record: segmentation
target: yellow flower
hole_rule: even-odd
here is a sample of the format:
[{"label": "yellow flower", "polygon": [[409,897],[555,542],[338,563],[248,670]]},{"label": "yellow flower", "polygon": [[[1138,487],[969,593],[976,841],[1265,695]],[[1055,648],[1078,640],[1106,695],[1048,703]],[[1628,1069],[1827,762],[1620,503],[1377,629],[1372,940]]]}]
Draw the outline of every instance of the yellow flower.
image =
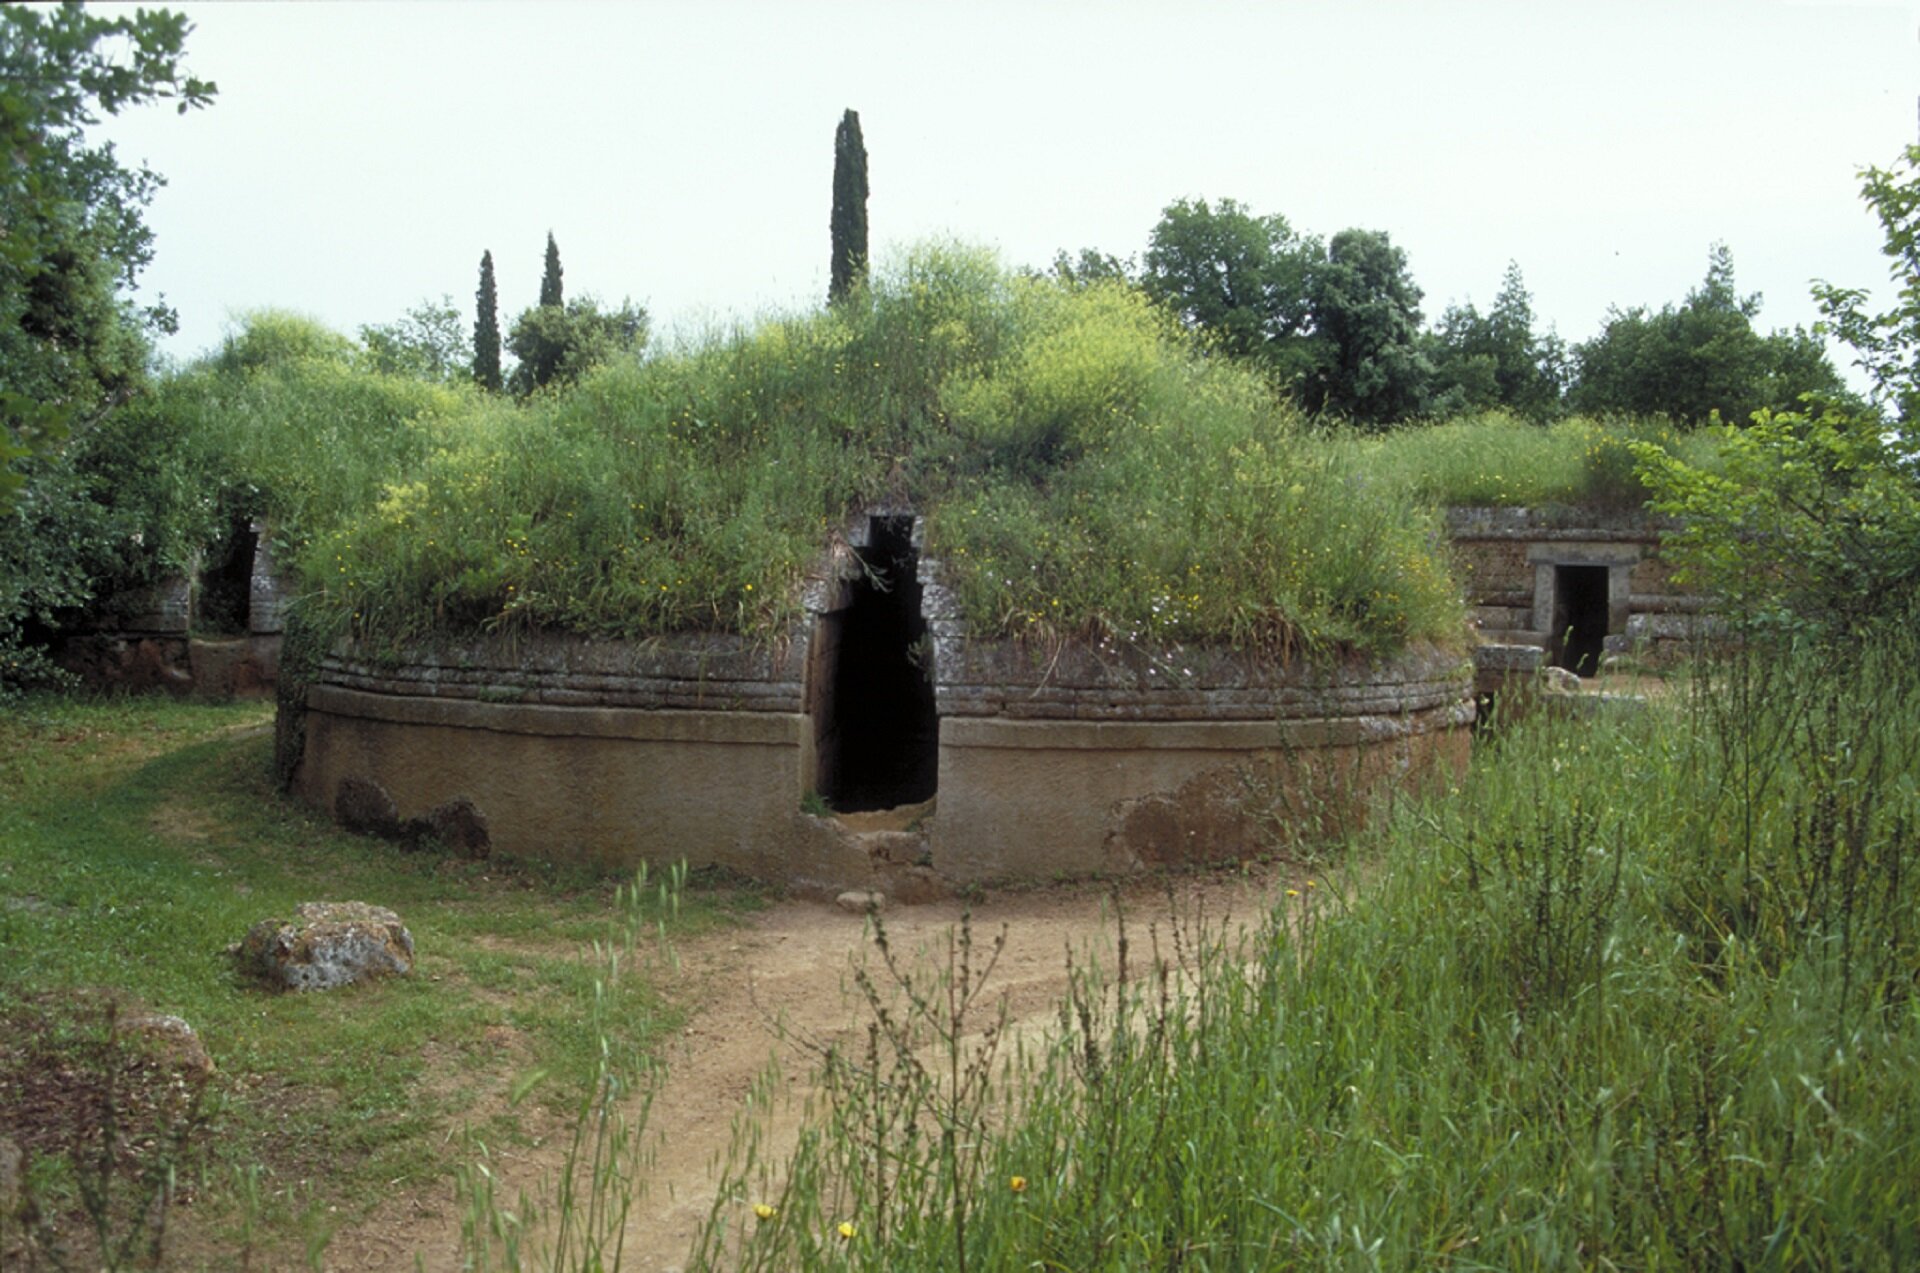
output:
[{"label": "yellow flower", "polygon": [[764,1222],[773,1218],[777,1215],[777,1208],[767,1203],[755,1204],[753,1210],[757,1219]]},{"label": "yellow flower", "polygon": [[1019,1175],[1015,1175],[1010,1178],[1009,1185],[1010,1190],[1016,1194],[1025,1192],[1028,1186],[1028,1180],[1023,1176]]},{"label": "yellow flower", "polygon": [[842,1240],[850,1240],[856,1236],[857,1230],[853,1222],[843,1221],[838,1226],[837,1231]]},{"label": "yellow flower", "polygon": [[1300,896],[1300,891],[1293,888],[1289,888],[1284,891],[1287,897],[1296,897]]}]

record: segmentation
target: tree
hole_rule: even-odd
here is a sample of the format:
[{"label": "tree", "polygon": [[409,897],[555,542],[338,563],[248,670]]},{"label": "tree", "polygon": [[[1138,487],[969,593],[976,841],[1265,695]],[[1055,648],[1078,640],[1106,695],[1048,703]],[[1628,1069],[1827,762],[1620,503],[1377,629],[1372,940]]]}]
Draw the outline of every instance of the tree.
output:
[{"label": "tree", "polygon": [[1322,251],[1317,240],[1299,237],[1280,215],[1257,216],[1232,199],[1221,199],[1216,208],[1204,200],[1180,200],[1168,205],[1150,235],[1140,282],[1145,291],[1227,354],[1256,362],[1281,385],[1294,386],[1322,361],[1322,352],[1312,340],[1308,277]]},{"label": "tree", "polygon": [[616,310],[602,313],[597,302],[587,296],[563,306],[542,304],[525,311],[514,321],[506,342],[518,362],[511,378],[512,391],[524,396],[542,388],[572,383],[590,369],[624,354],[636,353],[644,346],[648,332],[647,311],[626,301]]},{"label": "tree", "polygon": [[1062,249],[1056,252],[1051,269],[1051,276],[1060,282],[1071,286],[1082,286],[1098,282],[1117,282],[1135,285],[1140,281],[1140,270],[1132,257],[1122,258],[1090,248],[1083,248],[1075,256]]},{"label": "tree", "polygon": [[26,481],[18,463],[52,449],[73,428],[129,396],[142,381],[146,356],[145,329],[173,330],[173,315],[161,305],[139,311],[123,296],[152,256],[152,236],[142,214],[162,179],[147,168],[123,168],[110,145],[88,146],[84,129],[129,107],[169,99],[183,112],[211,102],[216,85],[188,74],[181,59],[189,24],[177,13],[139,10],[107,17],[73,3],[54,8],[0,7],[0,149],[9,157],[0,184],[0,462],[0,512],[6,509]]},{"label": "tree", "polygon": [[1546,420],[1558,412],[1566,374],[1566,350],[1557,336],[1535,334],[1530,297],[1517,263],[1509,263],[1493,307],[1483,316],[1471,303],[1446,309],[1433,338],[1434,392],[1430,412],[1443,416],[1502,407],[1529,420]]},{"label": "tree", "polygon": [[498,320],[497,294],[491,252],[483,251],[476,300],[476,318],[474,327],[472,375],[482,389],[498,393],[503,387],[501,363],[501,337]]},{"label": "tree", "polygon": [[543,275],[540,287],[538,305],[560,307],[564,304],[562,283],[563,273],[556,242],[551,231],[548,236],[545,253]]},{"label": "tree", "polygon": [[1431,370],[1420,333],[1419,290],[1411,281],[1405,255],[1384,233],[1348,229],[1328,243],[1298,233],[1279,215],[1257,216],[1235,200],[1181,200],[1166,206],[1151,235],[1139,284],[1221,352],[1257,364],[1277,387],[1296,395],[1308,409],[1338,412],[1366,424],[1390,423],[1418,413],[1425,401]]},{"label": "tree", "polygon": [[406,311],[401,319],[393,323],[361,326],[360,335],[367,362],[374,370],[388,374],[403,375],[439,383],[452,383],[468,376],[476,358],[461,315],[450,296],[443,296],[437,301],[424,300]]},{"label": "tree", "polygon": [[1760,335],[1751,326],[1761,304],[1759,294],[1740,297],[1735,286],[1732,257],[1725,245],[1714,245],[1705,280],[1677,307],[1669,305],[1654,313],[1642,307],[1612,312],[1601,334],[1574,349],[1578,375],[1569,394],[1570,404],[1580,412],[1667,416],[1683,424],[1701,424],[1717,415],[1729,421],[1744,422],[1759,410],[1794,411],[1805,393],[1829,402],[1844,402],[1849,395],[1816,337],[1800,329]]},{"label": "tree", "polygon": [[847,109],[836,129],[832,208],[830,222],[831,249],[829,302],[836,302],[846,297],[866,276],[869,259],[867,205],[869,195],[867,157],[857,112]]},{"label": "tree", "polygon": [[1423,412],[1433,372],[1421,339],[1420,289],[1413,283],[1404,250],[1394,246],[1386,232],[1350,229],[1337,233],[1328,244],[1326,257],[1309,271],[1309,308],[1313,329],[1328,355],[1308,381],[1307,405],[1314,410],[1332,412],[1364,425],[1379,426],[1411,419]]},{"label": "tree", "polygon": [[[1664,550],[1721,598],[1727,616],[1751,635],[1785,635],[1848,643],[1880,623],[1912,624],[1920,591],[1920,435],[1911,424],[1920,392],[1920,252],[1916,252],[1915,216],[1920,207],[1920,147],[1911,147],[1894,171],[1867,170],[1862,194],[1881,222],[1898,296],[1894,310],[1877,316],[1864,311],[1865,292],[1820,282],[1813,289],[1828,329],[1840,335],[1873,380],[1875,401],[1901,410],[1901,423],[1890,428],[1878,411],[1816,402],[1788,411],[1757,410],[1749,426],[1726,429],[1714,468],[1696,467],[1651,444],[1637,448],[1643,479],[1655,495],[1653,507],[1680,519]],[[1709,271],[1709,303],[1723,307],[1731,292],[1730,267],[1722,289]]]},{"label": "tree", "polygon": [[1872,403],[1909,428],[1920,418],[1920,146],[1908,146],[1891,170],[1871,166],[1862,173],[1863,195],[1881,221],[1884,235],[1883,253],[1891,259],[1890,274],[1896,286],[1895,308],[1877,316],[1866,311],[1867,292],[1819,282],[1812,292],[1823,314],[1815,331],[1836,336],[1853,350],[1855,364],[1870,378]]}]

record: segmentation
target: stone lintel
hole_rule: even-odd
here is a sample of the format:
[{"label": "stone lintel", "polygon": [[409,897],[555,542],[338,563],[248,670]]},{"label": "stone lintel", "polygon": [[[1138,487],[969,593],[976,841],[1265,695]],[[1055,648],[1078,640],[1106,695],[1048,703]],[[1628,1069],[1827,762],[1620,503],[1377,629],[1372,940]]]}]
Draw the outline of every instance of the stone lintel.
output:
[{"label": "stone lintel", "polygon": [[1641,544],[1581,540],[1531,544],[1527,552],[1527,562],[1536,565],[1546,564],[1570,566],[1629,566],[1641,561],[1643,553]]}]

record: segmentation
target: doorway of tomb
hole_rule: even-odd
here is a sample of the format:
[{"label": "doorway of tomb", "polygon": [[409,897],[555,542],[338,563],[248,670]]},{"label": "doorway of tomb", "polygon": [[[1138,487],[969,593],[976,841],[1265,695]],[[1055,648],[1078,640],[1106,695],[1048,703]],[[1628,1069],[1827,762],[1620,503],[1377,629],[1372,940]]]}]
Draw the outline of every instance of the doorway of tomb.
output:
[{"label": "doorway of tomb", "polygon": [[913,543],[914,518],[906,515],[878,515],[870,517],[866,546],[855,548],[861,572],[847,590],[846,603],[822,619],[815,638],[823,643],[818,669],[823,675],[813,704],[816,715],[816,790],[832,811],[846,813],[885,809],[927,801],[935,794],[938,764],[938,723],[933,686],[932,645],[922,607],[918,552]]},{"label": "doorway of tomb", "polygon": [[1598,674],[1608,629],[1609,611],[1609,572],[1607,567],[1590,565],[1559,565],[1554,568],[1554,596],[1551,633],[1550,662],[1584,677],[1592,677]]},{"label": "doorway of tomb", "polygon": [[202,562],[196,579],[193,606],[193,626],[198,633],[211,636],[234,636],[247,634],[250,626],[251,585],[259,537],[249,519],[238,518],[231,523],[228,533],[210,550]]}]

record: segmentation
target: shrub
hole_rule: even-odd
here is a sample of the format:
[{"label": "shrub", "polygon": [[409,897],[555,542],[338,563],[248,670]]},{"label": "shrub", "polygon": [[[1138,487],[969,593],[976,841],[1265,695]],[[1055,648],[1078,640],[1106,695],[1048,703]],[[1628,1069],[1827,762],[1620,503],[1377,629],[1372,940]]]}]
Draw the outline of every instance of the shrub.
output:
[{"label": "shrub", "polygon": [[1667,541],[1671,556],[1718,599],[1722,612],[1750,633],[1805,634],[1824,639],[1851,638],[1876,621],[1903,614],[1920,584],[1920,438],[1891,429],[1876,419],[1831,410],[1816,414],[1760,412],[1746,430],[1728,430],[1721,441],[1719,469],[1705,469],[1653,448],[1641,447],[1642,479],[1658,493],[1655,507],[1678,518],[1681,526]]}]

